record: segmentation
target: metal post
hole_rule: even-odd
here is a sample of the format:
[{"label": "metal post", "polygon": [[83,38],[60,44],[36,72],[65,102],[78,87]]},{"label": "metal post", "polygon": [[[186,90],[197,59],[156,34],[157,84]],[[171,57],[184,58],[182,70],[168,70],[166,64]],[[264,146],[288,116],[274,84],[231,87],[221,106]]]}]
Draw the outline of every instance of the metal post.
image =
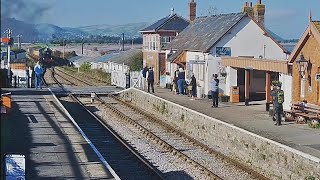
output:
[{"label": "metal post", "polygon": [[65,40],[63,38],[63,59],[65,59]]},{"label": "metal post", "polygon": [[21,44],[20,39],[22,36],[23,35],[17,35],[18,41],[18,47],[19,51],[21,48]]},{"label": "metal post", "polygon": [[84,43],[82,41],[82,57],[83,55],[83,49]]},{"label": "metal post", "polygon": [[[7,56],[8,62],[7,61],[8,70],[8,77],[7,75],[8,79],[8,84],[9,88],[12,80],[11,79],[11,74],[10,59],[11,58],[10,55],[11,55],[10,52],[11,50],[10,49],[11,47],[9,43],[8,46]],[[12,30],[10,29],[8,29],[4,32],[6,33],[8,38],[10,39],[12,34]]]},{"label": "metal post", "polygon": [[122,33],[123,38],[122,41],[122,51],[124,51],[124,39],[125,41],[124,37],[124,33]]}]

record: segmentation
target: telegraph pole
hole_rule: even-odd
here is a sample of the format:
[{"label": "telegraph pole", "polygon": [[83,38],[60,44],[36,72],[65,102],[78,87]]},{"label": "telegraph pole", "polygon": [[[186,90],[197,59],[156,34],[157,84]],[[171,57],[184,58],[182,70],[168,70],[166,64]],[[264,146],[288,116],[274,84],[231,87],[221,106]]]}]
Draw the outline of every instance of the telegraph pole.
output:
[{"label": "telegraph pole", "polygon": [[65,39],[63,39],[63,60],[65,57]]},{"label": "telegraph pole", "polygon": [[124,39],[125,41],[124,37],[124,33],[122,33],[122,51],[124,51]]},{"label": "telegraph pole", "polygon": [[20,39],[22,36],[23,35],[17,35],[18,41],[18,47],[19,51],[21,48],[21,44]]}]

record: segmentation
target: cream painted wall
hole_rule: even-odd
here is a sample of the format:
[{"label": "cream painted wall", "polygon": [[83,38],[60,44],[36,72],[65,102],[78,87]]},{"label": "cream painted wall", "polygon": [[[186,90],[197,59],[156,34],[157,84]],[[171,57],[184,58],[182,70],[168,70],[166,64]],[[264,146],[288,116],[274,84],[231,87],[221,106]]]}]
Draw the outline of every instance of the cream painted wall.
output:
[{"label": "cream painted wall", "polygon": [[290,110],[290,105],[292,102],[292,77],[291,75],[281,74],[279,76],[279,81],[283,82],[282,83],[282,87],[281,87],[284,92],[284,101],[283,106],[284,110]]},{"label": "cream painted wall", "polygon": [[[265,35],[264,31],[253,21],[248,17],[244,17],[236,26],[231,29],[229,33],[224,36],[218,43],[209,50],[209,53],[198,52],[194,52],[188,51],[186,58],[188,63],[191,60],[195,60],[197,55],[199,58],[199,60],[205,60],[205,66],[202,71],[203,71],[204,76],[203,80],[200,80],[198,70],[201,68],[196,68],[201,65],[193,65],[193,69],[200,86],[202,87],[202,91],[204,95],[207,95],[210,90],[210,81],[213,74],[218,72],[218,65],[221,61],[221,57],[216,57],[216,47],[231,47],[231,56],[235,57],[242,56],[252,56],[256,58],[262,57],[268,59],[287,59],[288,55],[269,37]],[[237,86],[237,70],[229,67],[227,67],[226,69],[227,77],[225,78],[219,75],[221,92],[225,93],[226,95],[230,95],[230,90],[231,86]],[[290,77],[286,75],[284,80],[288,84]],[[171,66],[171,73],[174,71],[175,67]],[[166,50],[166,54],[168,54],[170,50]],[[287,92],[287,89],[284,93],[289,94],[291,93]]]}]

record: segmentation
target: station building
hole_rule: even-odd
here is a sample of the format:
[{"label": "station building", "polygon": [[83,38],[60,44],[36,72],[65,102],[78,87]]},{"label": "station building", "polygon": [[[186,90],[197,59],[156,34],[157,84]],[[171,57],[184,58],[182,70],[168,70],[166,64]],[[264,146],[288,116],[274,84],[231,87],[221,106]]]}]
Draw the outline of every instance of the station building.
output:
[{"label": "station building", "polygon": [[[234,86],[240,88],[240,101],[264,100],[268,97],[270,102],[269,94],[270,84],[273,79],[283,81],[283,88],[291,87],[291,83],[290,74],[288,73],[287,60],[289,56],[289,52],[274,39],[271,34],[264,26],[264,18],[265,6],[259,1],[253,8],[251,3],[245,3],[241,13],[223,14],[205,17],[198,17],[169,44],[165,47],[168,58],[167,60],[170,73],[171,75],[178,65],[184,67],[188,78],[189,78],[192,71],[199,83],[198,92],[198,97],[205,97],[210,96],[210,81],[213,74],[218,74],[220,81],[220,93],[229,97]],[[291,94],[286,93],[286,99],[288,106],[291,101]],[[235,63],[242,63],[241,67],[235,64]],[[255,68],[255,64],[259,64],[259,68]]]},{"label": "station building", "polygon": [[[189,25],[189,21],[178,15],[178,14],[174,13],[173,7],[170,15],[163,18],[154,23],[147,27],[141,30],[140,33],[142,33],[143,39],[143,49],[142,47],[143,55],[143,66],[153,67],[155,74],[155,83],[158,84],[160,83],[160,76],[166,75],[166,59],[165,52],[162,48],[169,43],[185,28]],[[196,3],[191,3],[194,8]]]},{"label": "station building", "polygon": [[293,102],[301,101],[305,100],[309,103],[320,105],[320,21],[313,21],[310,15],[310,21],[309,25],[295,47],[289,58],[290,69],[292,72],[292,98]]}]

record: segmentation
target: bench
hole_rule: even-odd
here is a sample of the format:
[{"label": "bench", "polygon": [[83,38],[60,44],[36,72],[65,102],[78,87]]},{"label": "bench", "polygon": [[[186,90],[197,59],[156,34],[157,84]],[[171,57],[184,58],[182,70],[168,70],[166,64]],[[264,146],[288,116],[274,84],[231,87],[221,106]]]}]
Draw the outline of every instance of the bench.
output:
[{"label": "bench", "polygon": [[307,122],[308,120],[312,121],[316,121],[319,122],[320,118],[320,106],[318,105],[313,104],[309,103],[297,102],[291,104],[291,110],[289,111],[284,111],[286,120],[292,121],[296,121],[296,123],[303,124]]}]

